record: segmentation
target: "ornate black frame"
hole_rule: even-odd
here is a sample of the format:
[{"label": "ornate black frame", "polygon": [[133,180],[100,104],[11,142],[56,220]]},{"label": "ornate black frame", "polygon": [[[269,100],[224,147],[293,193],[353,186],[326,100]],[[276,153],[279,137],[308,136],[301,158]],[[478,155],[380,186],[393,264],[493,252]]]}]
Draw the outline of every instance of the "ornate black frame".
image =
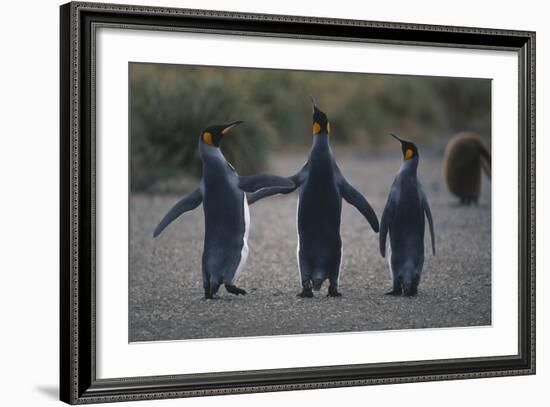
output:
[{"label": "ornate black frame", "polygon": [[[61,224],[60,259],[60,399],[72,404],[304,389],[530,374],[535,374],[535,32],[518,31],[288,16],[73,2],[61,6],[60,67]],[[519,57],[519,265],[519,351],[517,355],[463,359],[284,369],[133,378],[97,379],[95,365],[95,63],[95,28],[108,25],[129,29],[166,30],[343,41],[351,41],[515,51]]]}]

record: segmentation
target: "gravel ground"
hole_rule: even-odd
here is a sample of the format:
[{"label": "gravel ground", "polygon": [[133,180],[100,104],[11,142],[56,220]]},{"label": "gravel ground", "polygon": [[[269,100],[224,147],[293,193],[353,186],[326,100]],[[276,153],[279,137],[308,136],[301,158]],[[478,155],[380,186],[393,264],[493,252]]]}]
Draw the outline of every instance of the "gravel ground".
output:
[{"label": "gravel ground", "polygon": [[[251,206],[250,252],[247,264],[237,284],[249,292],[246,296],[234,296],[220,288],[221,299],[214,301],[203,300],[201,265],[204,225],[202,208],[186,213],[164,231],[158,239],[152,239],[152,229],[179,197],[132,195],[130,205],[129,337],[131,342],[144,341],[379,330],[491,325],[491,235],[490,184],[485,178],[479,206],[462,207],[447,193],[441,175],[441,156],[426,153],[421,156],[419,176],[430,201],[435,223],[437,254],[434,258],[429,249],[429,234],[426,229],[426,259],[418,296],[413,298],[386,296],[382,294],[391,288],[391,279],[386,260],[379,255],[378,238],[357,210],[344,202],[341,229],[344,251],[339,288],[344,297],[326,298],[327,282],[313,300],[297,298],[300,287],[296,262],[296,194],[268,198]],[[400,153],[367,155],[346,151],[335,150],[337,161],[347,179],[366,196],[380,219],[391,182],[400,164]],[[301,168],[306,155],[294,153],[272,157],[272,174],[289,175]]]}]

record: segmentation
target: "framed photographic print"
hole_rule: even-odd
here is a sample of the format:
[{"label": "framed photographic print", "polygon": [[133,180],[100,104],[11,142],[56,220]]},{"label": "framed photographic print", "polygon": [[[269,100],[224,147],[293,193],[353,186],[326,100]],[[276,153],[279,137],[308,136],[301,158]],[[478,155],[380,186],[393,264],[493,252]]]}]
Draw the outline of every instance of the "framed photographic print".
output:
[{"label": "framed photographic print", "polygon": [[74,404],[529,374],[535,373],[535,38],[534,32],[223,12],[75,2],[61,6],[61,272],[60,276],[61,400]]}]

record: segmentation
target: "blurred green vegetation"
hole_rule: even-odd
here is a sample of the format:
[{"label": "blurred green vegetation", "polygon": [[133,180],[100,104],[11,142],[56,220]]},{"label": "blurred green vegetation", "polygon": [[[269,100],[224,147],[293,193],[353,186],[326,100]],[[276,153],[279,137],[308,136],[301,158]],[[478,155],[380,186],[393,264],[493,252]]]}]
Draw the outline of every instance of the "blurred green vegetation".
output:
[{"label": "blurred green vegetation", "polygon": [[389,132],[395,132],[406,138],[442,150],[448,138],[458,131],[475,131],[490,141],[491,93],[490,80],[457,78],[256,69],[132,63],[130,67],[131,187],[132,191],[150,191],[159,180],[182,175],[200,176],[201,165],[198,153],[199,136],[205,127],[234,120],[245,120],[244,124],[234,129],[222,142],[222,152],[241,174],[251,174],[265,169],[270,151],[307,148],[311,143],[311,107],[308,96],[313,94],[320,108],[328,114],[332,130],[331,143],[372,151],[383,149],[391,140],[387,136]]}]

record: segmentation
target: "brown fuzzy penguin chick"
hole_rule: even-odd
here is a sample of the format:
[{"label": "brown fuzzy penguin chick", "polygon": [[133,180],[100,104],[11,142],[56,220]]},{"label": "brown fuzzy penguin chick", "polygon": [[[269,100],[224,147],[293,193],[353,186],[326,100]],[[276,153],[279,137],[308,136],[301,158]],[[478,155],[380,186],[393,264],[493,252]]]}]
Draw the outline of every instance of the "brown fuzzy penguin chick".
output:
[{"label": "brown fuzzy penguin chick", "polygon": [[474,133],[462,132],[452,137],[447,144],[444,156],[443,165],[444,176],[448,188],[451,193],[459,198],[461,203],[468,205],[473,202],[477,204],[481,189],[481,169],[483,168],[490,179],[491,175],[491,157],[490,153],[484,145],[480,136]]}]

